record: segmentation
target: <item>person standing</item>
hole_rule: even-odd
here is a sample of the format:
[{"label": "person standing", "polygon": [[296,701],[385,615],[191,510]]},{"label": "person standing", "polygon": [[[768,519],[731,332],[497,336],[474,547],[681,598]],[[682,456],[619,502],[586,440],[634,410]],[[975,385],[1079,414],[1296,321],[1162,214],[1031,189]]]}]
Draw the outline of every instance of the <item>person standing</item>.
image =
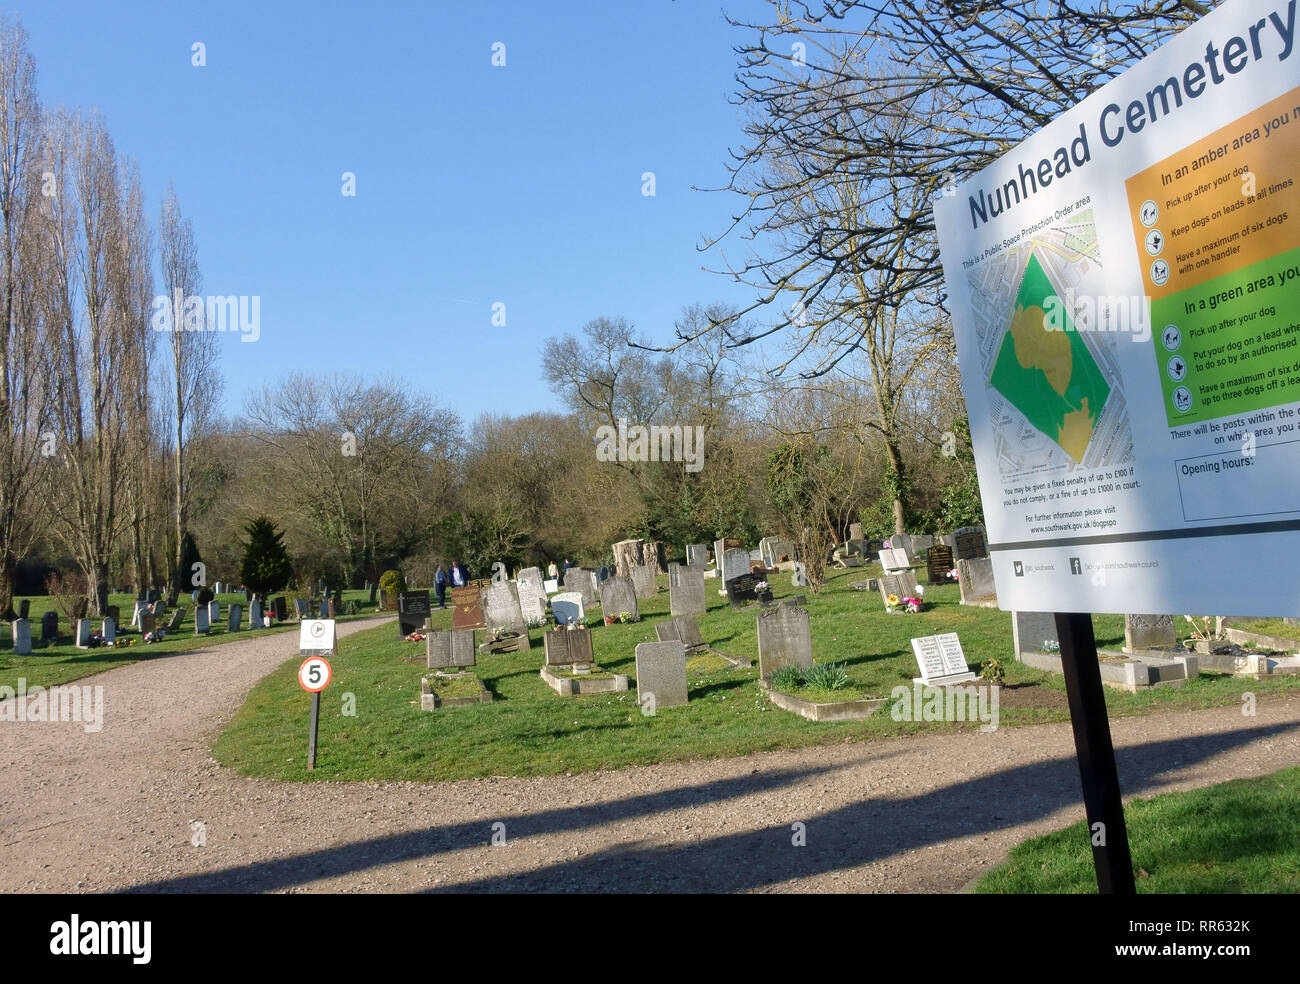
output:
[{"label": "person standing", "polygon": [[451,571],[451,579],[453,587],[465,587],[468,583],[468,575],[466,570],[459,560],[454,560]]},{"label": "person standing", "polygon": [[438,564],[435,574],[435,586],[439,608],[446,609],[446,593],[448,581],[448,576],[442,564]]},{"label": "person standing", "polygon": [[551,580],[558,580],[559,575],[557,566],[554,561],[551,561],[548,566],[547,571],[547,577]]}]

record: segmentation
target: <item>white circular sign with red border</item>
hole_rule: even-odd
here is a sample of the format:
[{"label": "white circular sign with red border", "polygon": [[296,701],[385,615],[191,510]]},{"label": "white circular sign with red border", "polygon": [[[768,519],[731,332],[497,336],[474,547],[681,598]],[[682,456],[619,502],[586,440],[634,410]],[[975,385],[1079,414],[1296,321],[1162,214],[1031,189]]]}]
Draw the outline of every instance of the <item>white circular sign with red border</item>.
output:
[{"label": "white circular sign with red border", "polygon": [[303,661],[298,672],[298,680],[303,689],[312,693],[318,693],[324,690],[329,684],[332,674],[332,669],[327,660],[319,656],[312,656]]}]

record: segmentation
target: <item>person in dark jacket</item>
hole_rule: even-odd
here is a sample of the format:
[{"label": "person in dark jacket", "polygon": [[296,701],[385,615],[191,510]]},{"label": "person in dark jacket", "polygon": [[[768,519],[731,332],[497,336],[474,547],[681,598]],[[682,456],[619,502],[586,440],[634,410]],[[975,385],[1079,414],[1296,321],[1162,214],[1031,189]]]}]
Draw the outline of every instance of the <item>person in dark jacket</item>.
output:
[{"label": "person in dark jacket", "polygon": [[448,581],[448,576],[442,564],[439,564],[436,569],[435,576],[435,586],[438,602],[439,609],[446,609],[446,593]]}]

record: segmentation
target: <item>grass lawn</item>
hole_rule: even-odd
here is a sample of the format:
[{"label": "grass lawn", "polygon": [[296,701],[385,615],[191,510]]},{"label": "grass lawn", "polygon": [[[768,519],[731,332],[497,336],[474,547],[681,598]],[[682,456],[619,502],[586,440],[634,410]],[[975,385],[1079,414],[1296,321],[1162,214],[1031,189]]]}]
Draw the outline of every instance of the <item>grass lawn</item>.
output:
[{"label": "grass lawn", "polygon": [[[479,656],[476,671],[495,696],[493,704],[420,711],[419,680],[425,672],[424,643],[405,643],[391,624],[349,636],[333,661],[334,681],[323,695],[317,770],[307,774],[304,764],[308,699],[296,683],[296,657],[258,683],[213,749],[218,761],[245,774],[296,780],[440,780],[501,775],[540,775],[619,768],[628,765],[742,755],[750,752],[875,738],[924,730],[978,727],[978,723],[896,722],[885,712],[861,721],[815,723],[771,706],[757,682],[758,668],[738,669],[715,657],[688,661],[689,704],[642,716],[634,691],[574,696],[559,696],[540,679],[542,631],[532,630],[532,650]],[[1062,678],[1013,661],[1010,613],[960,605],[957,586],[928,589],[933,608],[917,615],[885,614],[879,594],[851,590],[849,583],[870,576],[861,568],[834,572],[823,594],[808,596],[816,661],[846,663],[853,693],[882,698],[918,674],[909,638],[956,630],[972,667],[994,654],[1002,657],[1008,679],[1000,697],[1002,725],[1069,720]],[[1133,694],[1108,688],[1106,695],[1112,716],[1238,703],[1248,689],[1264,700],[1269,692],[1300,686],[1300,677],[1257,680],[1207,673],[1183,686]],[[665,577],[658,597],[641,601],[642,622],[603,626],[599,614],[589,615],[595,661],[606,671],[635,677],[634,645],[655,639],[654,622],[669,615]],[[717,593],[717,579],[705,580],[709,612],[698,619],[703,639],[717,650],[756,660],[756,609],[732,611]],[[1095,616],[1098,644],[1116,647],[1123,643],[1123,616]],[[787,573],[769,577],[778,597],[806,592],[792,589]],[[433,612],[433,628],[450,628],[451,609]],[[343,717],[344,694],[355,695],[355,715]]]},{"label": "grass lawn", "polygon": [[[188,597],[180,600],[187,613],[178,631],[168,634],[158,643],[144,644],[138,631],[129,627],[134,598],[129,594],[110,594],[109,604],[118,606],[126,626],[117,628],[117,637],[137,640],[133,646],[77,649],[74,644],[75,627],[48,596],[31,596],[29,617],[32,628],[33,653],[27,656],[18,656],[13,653],[12,636],[7,627],[0,631],[0,685],[17,689],[19,678],[24,678],[27,687],[56,685],[154,656],[211,647],[232,641],[296,630],[298,623],[291,618],[289,623],[268,629],[248,630],[248,607],[243,592],[217,595],[222,607],[222,617],[206,637],[194,633],[193,603]],[[40,623],[43,613],[52,610],[59,614],[59,637],[56,643],[43,646],[40,640]],[[232,603],[243,605],[242,622],[246,628],[237,633],[226,632],[228,606]],[[363,615],[374,614],[364,590],[344,591],[344,600],[356,600],[364,610]],[[158,621],[158,628],[165,628],[173,609],[169,608]],[[14,605],[16,610],[22,598],[15,598]],[[97,630],[101,621],[94,618],[93,623]],[[345,621],[364,616],[353,616],[339,619]]]},{"label": "grass lawn", "polygon": [[[1138,892],[1143,894],[1238,893],[1300,893],[1300,842],[1294,834],[1300,815],[1300,768],[1291,768],[1258,778],[1235,780],[1193,791],[1166,794],[1125,804],[1125,814]],[[1063,830],[1023,842],[1011,851],[1008,862],[985,875],[972,890],[978,893],[1097,893],[1087,823],[1081,822]]]}]

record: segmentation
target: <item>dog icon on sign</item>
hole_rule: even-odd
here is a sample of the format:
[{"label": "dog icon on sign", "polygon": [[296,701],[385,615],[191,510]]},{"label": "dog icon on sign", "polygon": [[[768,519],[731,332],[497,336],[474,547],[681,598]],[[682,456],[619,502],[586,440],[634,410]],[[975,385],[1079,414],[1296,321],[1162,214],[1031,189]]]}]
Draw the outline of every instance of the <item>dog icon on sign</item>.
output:
[{"label": "dog icon on sign", "polygon": [[1076,557],[1069,558],[1071,574],[1074,575],[1082,575],[1083,572],[1080,558]]}]

